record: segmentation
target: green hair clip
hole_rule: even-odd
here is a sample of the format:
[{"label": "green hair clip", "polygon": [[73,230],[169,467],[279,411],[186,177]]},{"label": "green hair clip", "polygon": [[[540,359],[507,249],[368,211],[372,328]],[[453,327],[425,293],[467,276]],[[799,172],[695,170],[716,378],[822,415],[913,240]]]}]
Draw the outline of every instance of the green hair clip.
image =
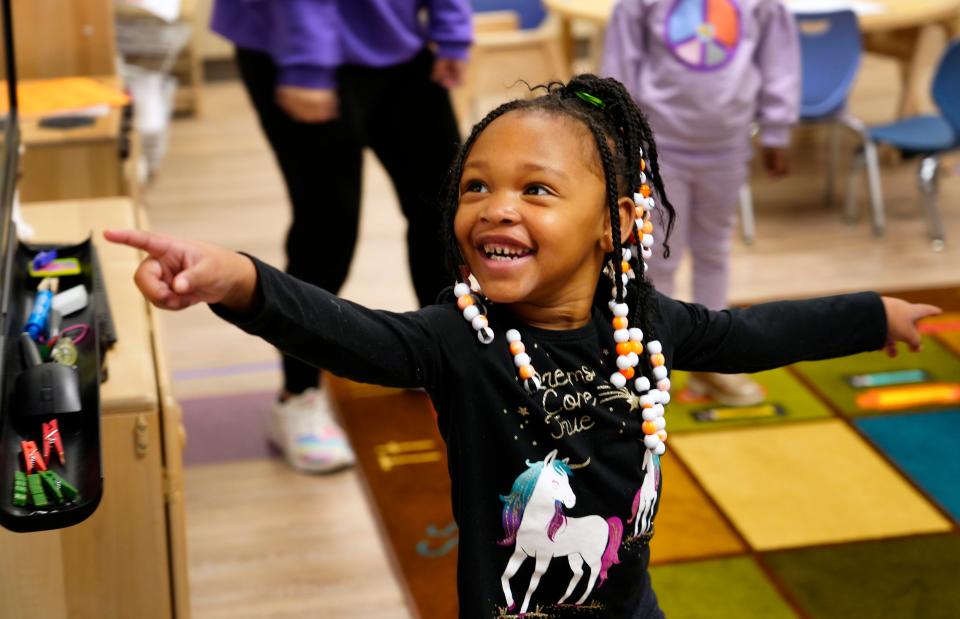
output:
[{"label": "green hair clip", "polygon": [[586,92],[582,91],[575,91],[575,95],[581,99],[601,109],[605,109],[605,103],[600,99]]}]

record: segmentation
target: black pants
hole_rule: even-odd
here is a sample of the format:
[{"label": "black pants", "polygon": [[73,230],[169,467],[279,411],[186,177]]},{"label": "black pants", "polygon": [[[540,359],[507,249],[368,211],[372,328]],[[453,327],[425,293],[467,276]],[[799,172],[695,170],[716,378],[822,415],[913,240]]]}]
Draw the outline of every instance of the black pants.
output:
[{"label": "black pants", "polygon": [[[453,281],[447,272],[441,230],[440,198],[445,177],[459,146],[460,137],[447,91],[429,79],[434,56],[426,49],[404,64],[381,68],[345,66],[338,71],[339,119],[314,125],[295,121],[276,105],[274,92],[278,70],[269,55],[238,47],[237,58],[241,76],[284,177],[294,216],[286,239],[287,273],[337,294],[346,279],[357,239],[361,193],[362,151],[366,145],[374,151],[391,178],[408,225],[407,242],[410,271],[420,305],[434,303],[439,292]],[[284,355],[284,388],[294,394],[319,384],[318,369]]]}]

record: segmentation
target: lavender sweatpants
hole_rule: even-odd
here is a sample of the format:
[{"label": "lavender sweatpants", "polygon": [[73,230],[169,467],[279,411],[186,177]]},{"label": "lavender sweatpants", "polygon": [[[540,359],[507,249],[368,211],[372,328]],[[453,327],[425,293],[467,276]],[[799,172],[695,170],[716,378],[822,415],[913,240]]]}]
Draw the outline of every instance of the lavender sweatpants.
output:
[{"label": "lavender sweatpants", "polygon": [[749,176],[749,154],[729,153],[722,157],[691,154],[660,150],[658,159],[667,197],[676,210],[677,216],[669,242],[671,253],[669,260],[662,257],[662,226],[656,225],[654,233],[656,240],[647,275],[659,291],[668,296],[673,296],[675,273],[683,256],[689,251],[692,257],[692,277],[693,301],[715,310],[726,308],[728,301],[730,250],[740,189]]}]

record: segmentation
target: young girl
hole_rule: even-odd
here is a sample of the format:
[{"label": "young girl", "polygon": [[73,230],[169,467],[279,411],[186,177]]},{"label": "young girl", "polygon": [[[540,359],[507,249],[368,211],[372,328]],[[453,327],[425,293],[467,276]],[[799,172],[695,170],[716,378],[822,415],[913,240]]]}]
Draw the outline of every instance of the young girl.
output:
[{"label": "young girl", "polygon": [[[765,166],[774,177],[786,174],[790,126],[797,121],[800,101],[799,42],[793,17],[780,0],[619,0],[607,28],[602,72],[621,81],[648,116],[658,141],[663,180],[678,214],[671,255],[651,260],[649,275],[658,290],[672,297],[675,273],[687,249],[692,256],[692,300],[716,311],[728,306],[730,247],[740,190],[749,180],[750,138],[754,122],[759,126]],[[745,376],[695,372],[689,379],[688,388],[727,405],[753,405],[765,397],[760,386]]]},{"label": "young girl", "polygon": [[643,257],[649,255],[653,232],[650,211],[662,210],[668,226],[673,213],[659,180],[656,150],[646,122],[620,83],[584,74],[535,99],[509,102],[493,111],[474,128],[452,169],[448,228],[450,248],[460,272],[472,274],[480,288],[457,282],[450,302],[403,314],[367,309],[295,279],[255,259],[214,246],[135,231],[107,231],[107,239],[139,248],[149,254],[134,277],[142,293],[157,306],[173,310],[206,301],[218,315],[293,355],[351,379],[390,386],[425,388],[435,405],[439,426],[448,447],[453,509],[460,530],[459,579],[460,616],[490,619],[536,610],[546,617],[582,617],[583,607],[604,618],[662,617],[647,572],[650,536],[662,491],[659,461],[667,446],[665,407],[670,403],[670,369],[753,372],[802,360],[820,359],[894,346],[898,339],[920,346],[914,321],[939,310],[865,293],[715,312],[660,295],[644,279]]}]

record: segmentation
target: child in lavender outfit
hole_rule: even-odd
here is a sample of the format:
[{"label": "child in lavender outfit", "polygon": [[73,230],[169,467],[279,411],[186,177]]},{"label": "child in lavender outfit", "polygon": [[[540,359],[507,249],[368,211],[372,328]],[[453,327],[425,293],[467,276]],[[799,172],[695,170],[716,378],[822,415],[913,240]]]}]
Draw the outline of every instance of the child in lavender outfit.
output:
[{"label": "child in lavender outfit", "polygon": [[[794,19],[780,0],[619,0],[609,23],[603,58],[603,72],[623,82],[648,118],[657,138],[662,178],[678,214],[669,257],[653,256],[648,273],[658,289],[668,296],[674,293],[674,274],[685,251],[689,249],[693,262],[693,300],[715,310],[727,307],[730,247],[740,189],[748,181],[752,126],[759,125],[765,166],[773,177],[786,174],[790,126],[798,119],[800,95],[799,43]],[[748,405],[764,399],[761,388],[743,375],[692,374],[688,387],[697,392],[729,405]]]}]

